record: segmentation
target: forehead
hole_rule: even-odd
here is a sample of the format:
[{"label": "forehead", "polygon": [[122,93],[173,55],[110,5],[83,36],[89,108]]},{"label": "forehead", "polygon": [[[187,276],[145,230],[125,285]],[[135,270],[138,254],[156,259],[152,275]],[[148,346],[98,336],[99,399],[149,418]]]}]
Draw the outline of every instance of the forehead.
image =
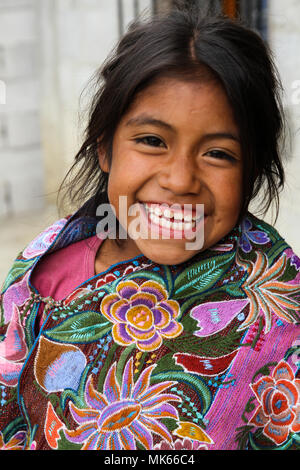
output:
[{"label": "forehead", "polygon": [[236,127],[232,109],[226,94],[221,84],[216,81],[207,81],[203,82],[187,80],[182,80],[174,78],[160,78],[136,95],[131,105],[122,119],[121,123],[125,124],[131,119],[143,113],[150,114],[159,119],[164,119],[171,123],[173,121],[192,124],[194,121],[197,126],[203,122],[207,125],[211,124],[217,126],[221,126],[225,121],[227,126]]}]

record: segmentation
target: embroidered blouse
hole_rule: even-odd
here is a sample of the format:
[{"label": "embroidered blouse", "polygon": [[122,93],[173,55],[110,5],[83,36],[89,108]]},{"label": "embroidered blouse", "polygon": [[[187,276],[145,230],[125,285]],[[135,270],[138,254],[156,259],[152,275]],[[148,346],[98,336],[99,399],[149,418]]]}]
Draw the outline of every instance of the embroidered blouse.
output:
[{"label": "embroidered blouse", "polygon": [[[85,280],[63,299],[44,298],[32,284],[35,269],[48,255],[96,235],[96,220],[75,214],[71,217],[57,221],[28,245],[16,259],[1,290],[0,357],[0,448],[9,449],[173,450],[248,449],[300,449],[300,390],[299,367],[300,335],[300,260],[274,228],[249,213],[236,228],[215,246],[178,265],[159,265],[142,255],[111,266],[107,271]],[[35,328],[40,305],[45,304],[42,328]]]},{"label": "embroidered blouse", "polygon": [[[102,243],[103,239],[96,235],[91,237],[71,244],[64,248],[44,256],[35,268],[31,277],[31,284],[39,293],[44,298],[50,297],[57,301],[65,298],[75,290],[77,286],[81,284],[86,280],[95,276],[95,260],[98,250]],[[41,303],[35,323],[38,332],[43,320],[43,312],[45,304]]]}]

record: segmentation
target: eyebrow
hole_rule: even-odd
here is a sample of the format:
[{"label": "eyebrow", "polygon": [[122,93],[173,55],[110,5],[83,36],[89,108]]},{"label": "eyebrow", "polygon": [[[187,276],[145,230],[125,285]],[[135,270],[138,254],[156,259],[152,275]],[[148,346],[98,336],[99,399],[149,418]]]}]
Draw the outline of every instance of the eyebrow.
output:
[{"label": "eyebrow", "polygon": [[141,115],[130,119],[125,125],[126,126],[135,126],[150,125],[148,124],[153,125],[157,127],[161,127],[173,132],[176,130],[171,125],[161,120],[145,115]]},{"label": "eyebrow", "polygon": [[[126,127],[135,126],[152,125],[158,127],[163,128],[169,131],[175,132],[175,128],[171,125],[159,119],[154,118],[150,116],[142,114],[142,115],[132,118],[124,124]],[[209,140],[218,139],[229,139],[235,141],[239,143],[240,141],[238,137],[230,132],[217,132],[215,133],[211,133],[205,134],[201,140],[205,141]]]}]

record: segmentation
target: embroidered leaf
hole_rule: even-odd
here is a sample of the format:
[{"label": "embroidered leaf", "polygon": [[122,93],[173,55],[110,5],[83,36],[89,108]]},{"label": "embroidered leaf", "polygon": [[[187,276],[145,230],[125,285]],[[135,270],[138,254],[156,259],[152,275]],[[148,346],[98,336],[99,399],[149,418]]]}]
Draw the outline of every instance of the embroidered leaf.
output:
[{"label": "embroidered leaf", "polygon": [[68,441],[66,438],[63,430],[60,430],[59,433],[58,447],[56,448],[59,450],[68,450],[77,451],[81,449],[82,445],[83,444],[76,444]]},{"label": "embroidered leaf", "polygon": [[228,253],[216,256],[209,259],[202,260],[191,267],[186,268],[175,280],[173,298],[183,298],[187,296],[202,292],[212,287],[220,278],[221,274],[228,270],[235,256],[233,253]]},{"label": "embroidered leaf", "polygon": [[67,400],[71,400],[78,408],[84,408],[86,405],[84,398],[84,392],[88,374],[89,374],[91,368],[89,364],[83,372],[80,381],[79,386],[76,392],[74,390],[70,389],[65,389],[61,394],[60,402],[61,404],[62,409],[65,409],[67,401]]},{"label": "embroidered leaf", "polygon": [[172,273],[170,267],[167,265],[163,265],[164,272],[166,285],[166,290],[169,292],[169,296],[172,297],[173,293],[173,282]]},{"label": "embroidered leaf", "polygon": [[254,426],[253,426],[246,425],[238,428],[237,427],[237,431],[235,441],[236,442],[238,443],[238,450],[243,450],[247,449],[247,445],[249,438],[250,433],[254,428]]},{"label": "embroidered leaf", "polygon": [[155,371],[156,374],[162,373],[163,374],[165,370],[167,370],[171,369],[174,371],[182,372],[182,367],[179,365],[175,364],[174,353],[172,352],[167,354],[166,354],[159,359],[156,364],[157,364]]},{"label": "embroidered leaf", "polygon": [[36,258],[32,259],[26,260],[16,260],[12,266],[1,289],[2,293],[7,290],[8,287],[14,282],[22,275],[26,273],[34,263],[36,260]]},{"label": "embroidered leaf", "polygon": [[274,445],[274,441],[273,443],[263,432],[262,429],[258,429],[255,433],[249,433],[249,441],[248,443],[247,450],[292,450],[291,447],[293,444],[293,436],[292,436],[286,441],[281,445]]},{"label": "embroidered leaf", "polygon": [[151,378],[151,383],[156,383],[167,380],[176,381],[179,383],[183,383],[185,387],[187,386],[196,391],[200,399],[201,405],[201,409],[199,408],[202,414],[206,413],[211,405],[212,399],[211,391],[201,377],[194,376],[188,373],[176,371],[167,371],[157,374],[153,374]]},{"label": "embroidered leaf", "polygon": [[289,295],[294,295],[299,293],[300,289],[298,285],[291,285],[286,282],[279,281],[280,277],[284,274],[287,266],[287,258],[285,253],[272,265],[269,265],[269,261],[266,255],[262,252],[256,252],[256,259],[254,263],[250,262],[250,265],[246,262],[240,259],[238,263],[248,269],[249,275],[242,287],[250,301],[250,311],[245,321],[239,329],[243,330],[254,324],[263,311],[265,323],[265,334],[270,331],[272,324],[272,313],[274,313],[283,320],[289,323],[296,323],[299,319],[299,303],[292,300]]},{"label": "embroidered leaf", "polygon": [[207,337],[201,338],[191,334],[179,336],[176,341],[176,346],[170,341],[163,343],[172,351],[186,353],[191,353],[199,355],[217,357],[231,353],[239,347],[242,336],[241,332],[234,329],[223,336],[219,333]]},{"label": "embroidered leaf", "polygon": [[87,343],[99,340],[112,329],[112,325],[107,319],[97,312],[89,311],[72,316],[52,329],[46,331],[45,336],[56,341],[72,343]]},{"label": "embroidered leaf", "polygon": [[282,254],[285,250],[289,248],[289,245],[283,239],[279,239],[266,251],[266,255],[267,255],[270,265],[274,262],[276,258]]},{"label": "embroidered leaf", "polygon": [[279,282],[288,282],[295,279],[297,275],[298,270],[294,267],[296,266],[291,265],[291,259],[288,259],[287,264],[287,266],[282,276],[279,278],[278,279]]},{"label": "embroidered leaf", "polygon": [[24,431],[26,430],[26,425],[23,418],[21,417],[17,417],[17,418],[10,422],[6,428],[2,431],[3,440],[6,442],[10,441],[17,432]]}]

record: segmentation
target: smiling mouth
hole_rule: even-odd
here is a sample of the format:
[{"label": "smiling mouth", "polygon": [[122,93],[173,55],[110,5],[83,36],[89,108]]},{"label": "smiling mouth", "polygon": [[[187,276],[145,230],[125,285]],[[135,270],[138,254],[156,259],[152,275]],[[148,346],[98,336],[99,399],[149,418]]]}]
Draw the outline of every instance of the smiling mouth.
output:
[{"label": "smiling mouth", "polygon": [[192,233],[196,231],[197,227],[202,220],[205,219],[205,215],[203,211],[179,210],[175,210],[168,206],[155,203],[144,203],[140,202],[140,203],[144,209],[150,224],[156,226],[162,230],[167,230],[171,233],[177,233],[182,235],[184,233]]}]

